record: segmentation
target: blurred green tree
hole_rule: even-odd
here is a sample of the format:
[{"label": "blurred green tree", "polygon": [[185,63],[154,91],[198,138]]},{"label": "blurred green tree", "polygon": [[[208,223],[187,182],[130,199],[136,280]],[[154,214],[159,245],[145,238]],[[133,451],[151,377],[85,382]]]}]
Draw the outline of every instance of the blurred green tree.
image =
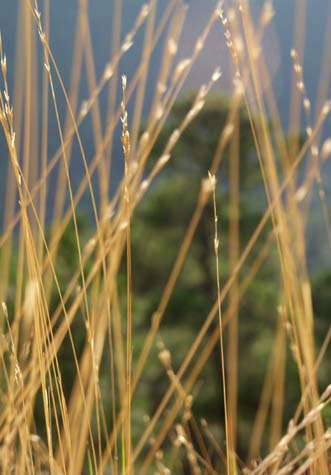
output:
[{"label": "blurred green tree", "polygon": [[[208,101],[199,115],[182,135],[175,148],[167,168],[156,181],[136,211],[132,225],[133,282],[136,308],[135,319],[137,326],[144,333],[157,306],[177,255],[197,202],[202,179],[206,177],[219,141],[220,134],[226,125],[230,107],[226,99],[215,96]],[[269,253],[240,303],[239,314],[239,391],[238,398],[240,424],[239,445],[242,454],[246,453],[250,427],[258,405],[269,355],[273,345],[277,318],[277,307],[279,300],[279,272],[275,248],[271,244]],[[214,222],[212,200],[205,207],[184,265],[166,310],[159,333],[172,355],[174,369],[177,370],[185,357],[217,296],[214,247]],[[266,204],[249,120],[242,107],[238,113],[240,162],[239,169],[240,192],[238,196],[239,218],[239,256],[243,250],[262,216]],[[221,279],[224,286],[231,273],[229,258],[231,209],[230,196],[230,152],[227,146],[217,176],[217,201],[219,221]],[[194,405],[197,416],[206,418],[221,425],[223,417],[219,347],[212,352],[211,361],[201,374],[200,382],[204,383],[197,396]],[[191,102],[189,96],[177,103],[152,153],[151,164],[161,155],[167,140],[173,130],[178,127],[190,108]],[[259,254],[271,230],[268,226],[239,273],[239,282],[243,280],[254,260]],[[160,369],[155,384],[150,385],[150,395],[152,407],[156,407],[164,392],[164,370]],[[218,324],[216,319],[208,333],[209,337]],[[229,302],[227,298],[224,303],[225,311]]]}]

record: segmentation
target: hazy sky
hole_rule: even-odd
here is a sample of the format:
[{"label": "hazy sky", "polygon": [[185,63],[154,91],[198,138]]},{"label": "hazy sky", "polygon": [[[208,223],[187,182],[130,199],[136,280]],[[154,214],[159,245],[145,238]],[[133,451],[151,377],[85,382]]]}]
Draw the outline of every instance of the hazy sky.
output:
[{"label": "hazy sky", "polygon": [[[291,72],[290,50],[293,45],[293,32],[298,6],[307,5],[305,47],[304,75],[307,88],[313,103],[323,60],[323,47],[325,26],[329,13],[330,0],[278,0],[274,2],[275,17],[266,34],[264,48],[268,64],[272,72],[273,83],[282,117],[286,124],[289,96],[289,84]],[[51,46],[67,86],[69,82],[69,75],[73,52],[73,41],[77,12],[77,0],[51,0]],[[205,49],[187,81],[186,88],[191,89],[197,88],[208,76],[216,64],[221,66],[224,75],[219,87],[226,90],[229,86],[227,53],[222,35],[222,29],[219,23],[212,32]],[[90,23],[94,45],[95,59],[97,71],[100,75],[109,57],[111,39],[113,0],[89,0]],[[177,57],[189,55],[198,34],[203,28],[216,2],[212,0],[188,0],[189,6],[184,30],[181,39],[181,47]],[[15,47],[16,11],[22,0],[0,0],[1,8],[0,26],[7,55],[9,71],[13,71]],[[128,31],[141,7],[143,0],[123,0],[122,34]],[[121,71],[130,77],[139,61],[139,53],[143,35],[139,34],[135,45],[121,65]],[[150,84],[152,88],[159,62],[158,58],[162,50],[158,47],[150,68]],[[252,8],[256,13],[263,4],[263,0],[250,0]],[[158,0],[158,14],[159,18],[169,0]],[[232,0],[226,0],[225,9],[230,4]],[[42,0],[39,5],[42,9]]]},{"label": "hazy sky", "polygon": [[[283,122],[286,127],[288,115],[292,69],[290,55],[290,51],[293,45],[293,31],[298,10],[306,3],[307,7],[304,55],[304,75],[306,87],[313,105],[324,58],[323,48],[326,25],[329,16],[330,0],[276,0],[274,4],[275,16],[265,35],[263,49],[272,77],[274,91]],[[51,29],[50,44],[67,88],[69,87],[70,70],[73,54],[73,41],[77,15],[77,0],[51,0]],[[232,78],[229,74],[228,52],[225,46],[222,27],[219,21],[210,34],[206,47],[189,77],[185,86],[185,91],[195,89],[208,79],[215,66],[220,66],[223,72],[223,76],[217,87],[223,92],[229,89]],[[97,76],[99,79],[110,56],[113,0],[89,0],[89,14]],[[202,30],[216,3],[214,0],[188,0],[189,6],[185,25],[181,38],[178,59],[188,57],[192,52],[195,40]],[[10,85],[12,87],[15,53],[16,12],[24,0],[0,0],[1,5],[0,28],[2,33],[4,48],[7,54]],[[142,31],[137,37],[136,43],[120,65],[120,74],[127,74],[129,81],[140,61],[141,46],[143,37]],[[123,0],[122,37],[131,27],[144,1],[139,0]],[[154,89],[162,52],[162,43],[157,48],[151,60],[145,107],[147,108],[150,97],[149,92]],[[6,161],[2,159],[0,163],[0,185],[3,197],[5,180],[4,165]],[[251,0],[253,14],[256,18],[264,0]],[[158,0],[158,17],[159,19],[169,0]],[[89,155],[89,144],[93,139],[87,136],[87,155]],[[2,142],[0,137],[0,153],[4,154]],[[82,90],[81,100],[85,99],[86,91]],[[74,175],[79,183],[81,177],[78,173]],[[225,9],[230,5],[231,1],[226,0]],[[54,117],[52,126],[56,127]],[[85,134],[90,132],[86,127]],[[118,169],[117,176],[121,173]]]}]

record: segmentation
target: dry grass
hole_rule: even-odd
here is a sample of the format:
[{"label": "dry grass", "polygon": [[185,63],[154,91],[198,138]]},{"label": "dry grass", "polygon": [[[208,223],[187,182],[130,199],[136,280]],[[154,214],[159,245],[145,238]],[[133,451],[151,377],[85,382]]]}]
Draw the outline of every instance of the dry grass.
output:
[{"label": "dry grass", "polygon": [[[252,20],[248,1],[242,0],[225,11],[218,4],[193,47],[191,57],[178,60],[177,49],[187,11],[181,1],[169,0],[156,23],[157,0],[145,4],[121,46],[121,0],[114,0],[113,52],[101,78],[97,78],[86,2],[80,2],[70,86],[68,94],[50,46],[50,1],[43,0],[43,16],[36,0],[21,1],[17,44],[26,46],[17,52],[14,91],[8,88],[7,73],[6,45],[0,43],[2,82],[0,96],[0,120],[10,160],[1,247],[0,297],[2,302],[0,450],[1,474],[92,474],[176,473],[176,460],[184,450],[189,473],[266,474],[329,474],[331,435],[322,418],[322,411],[331,399],[330,386],[320,395],[317,370],[329,344],[330,331],[322,348],[316,348],[310,280],[307,268],[305,232],[313,187],[317,185],[330,245],[331,227],[321,169],[330,152],[330,141],[321,146],[321,130],[331,108],[321,79],[317,118],[313,119],[300,64],[303,14],[297,15],[297,50],[292,51],[294,66],[292,126],[298,129],[301,106],[305,112],[307,134],[303,144],[295,143],[288,148],[272,88],[262,86],[269,83],[261,42],[273,17],[272,1],[266,0],[256,27]],[[223,28],[233,67],[233,86],[227,124],[220,134],[219,143],[203,181],[195,209],[140,352],[132,366],[134,326],[130,229],[133,214],[156,177],[166,168],[180,137],[204,106],[208,93],[221,76],[218,68],[199,90],[188,114],[169,137],[163,153],[151,167],[147,168],[152,150],[198,56],[204,54],[205,43],[212,28]],[[218,296],[207,316],[178,371],[173,370],[169,350],[159,342],[160,363],[164,366],[168,387],[155,412],[147,417],[138,442],[132,442],[132,402],[158,336],[162,320],[188,254],[205,206],[213,199],[215,212],[215,288]],[[259,406],[251,432],[249,459],[245,462],[236,459],[238,422],[239,308],[249,285],[273,246],[277,247],[281,277],[278,326]],[[268,205],[262,218],[243,252],[239,253],[240,133],[238,117],[240,104],[244,104],[248,112]],[[215,438],[206,421],[196,422],[192,406],[195,384],[220,338],[226,433],[225,442]],[[219,246],[215,181],[225,149],[230,148],[230,180],[229,201],[231,209],[229,264],[232,270],[228,282],[222,281],[222,250]],[[283,434],[283,414],[286,403],[285,367],[287,346],[294,354],[302,391],[297,410]],[[78,264],[67,287],[63,289],[57,271],[60,239],[71,222],[74,227]],[[152,94],[151,109],[140,135],[150,58],[161,34],[166,37],[159,75]],[[69,397],[64,393],[59,352],[65,339],[71,342],[76,374]],[[131,81],[122,76],[121,60],[133,46],[138,32],[145,29],[141,61]],[[118,123],[121,129],[125,174],[110,200],[110,180]],[[85,243],[82,238],[77,217],[82,197],[89,196],[94,222],[94,235]],[[238,275],[270,219],[274,228],[242,280]],[[108,356],[112,422],[106,420],[105,396],[100,380],[100,366]],[[85,342],[78,358],[71,328],[79,314],[84,316]],[[80,130],[88,118],[92,127],[95,154],[87,159]],[[77,187],[73,186],[70,164],[76,144],[85,175]],[[120,305],[118,274],[123,259],[127,268],[126,315]],[[17,255],[15,293],[10,313],[7,308],[13,255]],[[270,419],[269,454],[257,462],[268,415]],[[79,88],[85,66],[90,97],[79,108]],[[101,123],[100,96],[108,89],[109,102],[106,124]],[[48,153],[48,135],[57,133],[60,147],[51,158]],[[34,417],[36,404],[43,406],[43,435],[39,434]],[[298,181],[298,167],[308,155],[304,178]],[[50,192],[55,194],[50,221],[46,226]],[[66,102],[66,118],[62,119],[57,97]],[[49,113],[54,114],[57,131],[49,130]],[[55,169],[59,168],[55,190],[49,188]],[[117,109],[119,80],[123,82],[121,104]],[[50,296],[56,291],[59,304],[53,309]],[[227,351],[223,350],[222,333],[228,332]],[[163,452],[165,444],[173,455],[165,460]],[[298,434],[304,434],[304,447],[297,445]],[[219,327],[208,332],[218,314]],[[210,448],[219,455],[216,463],[210,456]],[[40,92],[36,81],[42,69]],[[37,52],[42,47],[42,66]],[[129,103],[132,107],[132,118],[127,112]],[[267,116],[274,117],[272,126]]]}]

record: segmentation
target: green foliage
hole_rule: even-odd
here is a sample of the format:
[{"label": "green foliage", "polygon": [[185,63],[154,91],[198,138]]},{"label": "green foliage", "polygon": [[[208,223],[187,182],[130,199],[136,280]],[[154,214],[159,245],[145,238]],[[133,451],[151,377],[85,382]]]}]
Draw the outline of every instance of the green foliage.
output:
[{"label": "green foliage", "polygon": [[[222,130],[225,126],[229,106],[223,98],[214,97],[184,134],[175,149],[167,169],[152,188],[137,210],[132,225],[133,285],[136,306],[144,313],[135,316],[139,323],[148,326],[156,309],[166,282],[175,261],[197,202],[201,180],[206,177]],[[174,369],[178,369],[216,299],[216,276],[215,272],[213,207],[210,201],[204,210],[183,268],[163,318],[160,335],[171,353]],[[277,311],[279,271],[275,252],[273,248],[240,304],[239,367],[239,398],[240,416],[252,425],[252,418],[257,408],[262,384],[274,338]],[[244,192],[240,196],[239,208],[240,248],[242,252],[261,218],[261,197],[256,205],[249,197],[258,192],[256,185],[259,173],[248,117],[241,110],[240,115],[240,178]],[[194,414],[198,417],[203,417],[221,427],[223,423],[219,349],[216,347],[195,388]],[[221,278],[224,285],[231,272],[228,261],[231,212],[228,193],[229,154],[227,149],[218,174],[217,201],[219,221]],[[190,99],[185,99],[175,105],[170,120],[153,152],[155,158],[161,154],[167,139],[173,129],[177,127],[190,106]],[[164,370],[159,367],[159,374],[155,376],[151,398],[152,407],[156,407],[167,385],[164,381]],[[245,275],[247,270],[260,251],[261,245],[257,244],[238,277]],[[259,242],[264,243],[270,230],[268,226]],[[247,451],[247,443],[241,439],[240,444],[243,451]],[[208,336],[218,325],[216,320],[209,331]],[[224,311],[228,308],[225,300]]]},{"label": "green foliage", "polygon": [[[184,134],[175,149],[168,167],[156,181],[136,210],[132,222],[133,308],[134,323],[133,358],[134,367],[143,348],[148,330],[175,261],[197,203],[201,182],[206,176],[229,111],[226,99],[214,97]],[[249,433],[258,404],[275,337],[278,302],[279,272],[275,246],[271,246],[270,252],[239,303],[239,382],[238,397],[239,419],[238,450],[243,457],[247,453]],[[188,352],[216,299],[213,208],[211,201],[205,207],[184,265],[166,310],[158,335],[171,353],[173,370],[177,371]],[[241,254],[260,220],[264,193],[256,184],[261,181],[248,119],[242,109],[240,115],[240,172],[241,190],[239,205],[239,253]],[[138,441],[142,431],[144,414],[153,414],[169,385],[168,377],[158,358],[158,348],[154,345],[132,401],[132,434],[134,443]],[[204,417],[219,435],[223,431],[222,387],[219,350],[216,346],[192,391],[194,398],[193,414],[198,418]],[[229,202],[229,153],[226,149],[218,174],[217,201],[219,222],[221,286],[225,284],[231,273],[228,259],[230,242],[229,233],[231,210]],[[64,294],[78,265],[78,258],[74,228],[71,222],[60,242],[55,267]],[[330,294],[331,276],[326,273],[317,279],[313,290],[317,327],[320,343],[329,325]],[[70,341],[67,335],[58,353],[65,396],[69,397],[76,369]],[[160,155],[172,130],[177,127],[190,107],[190,97],[176,103],[168,123],[153,150],[151,164]],[[296,365],[290,354],[287,364],[286,403],[285,421],[292,417],[300,393]],[[87,338],[83,308],[72,324],[71,329],[78,359]],[[240,283],[269,236],[272,226],[267,226],[241,270],[238,278]],[[106,348],[100,369],[100,385],[103,394],[111,394],[109,375],[109,349]],[[123,264],[118,280],[120,303],[124,316],[126,301],[126,270]],[[82,247],[87,242],[91,228],[86,220],[79,218],[79,230]],[[105,416],[110,425],[112,418],[110,396],[104,399]],[[37,398],[36,423],[43,420],[42,403]],[[59,304],[59,298],[55,288],[51,298],[51,313]],[[203,341],[204,345],[218,324],[216,319]],[[322,369],[323,383],[327,380],[328,368],[325,364]],[[85,266],[86,276],[91,267],[90,259]],[[228,301],[228,297],[223,304],[223,312],[227,309]],[[191,366],[196,362],[199,353],[194,356]],[[324,419],[329,420],[330,414],[326,411]],[[72,301],[69,297],[67,309]],[[65,317],[62,313],[59,322]]]},{"label": "green foliage", "polygon": [[[186,176],[190,181],[190,191],[192,186],[198,186],[201,178],[205,176],[216,150],[220,135],[226,125],[230,106],[227,98],[219,95],[212,95],[208,100],[198,116],[183,133],[174,150],[166,174],[174,176]],[[240,145],[240,173],[241,189],[256,188],[261,184],[261,177],[248,115],[245,108],[241,107],[239,111]],[[193,96],[189,96],[179,100],[175,105],[167,122],[153,151],[151,161],[162,153],[167,140],[171,133],[183,120],[190,108],[193,101]],[[229,164],[229,154],[226,150],[219,173],[219,180],[223,188],[228,188]]]},{"label": "green foliage", "polygon": [[[331,286],[331,275],[330,271],[324,271],[316,276],[313,282],[312,289],[313,301],[313,305],[315,317],[316,352],[318,354],[324,342],[330,331],[330,320],[331,298],[331,294],[330,290]],[[331,368],[330,359],[330,346],[328,345],[326,352],[324,355],[319,373],[320,379],[321,390],[324,390],[326,386],[330,383],[330,372]],[[326,411],[326,421],[329,416],[330,411]]]}]

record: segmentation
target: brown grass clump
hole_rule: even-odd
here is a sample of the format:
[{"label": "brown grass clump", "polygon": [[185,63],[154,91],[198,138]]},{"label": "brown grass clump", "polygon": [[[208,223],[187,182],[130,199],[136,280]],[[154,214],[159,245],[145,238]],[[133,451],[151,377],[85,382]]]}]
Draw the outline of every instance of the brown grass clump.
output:
[{"label": "brown grass clump", "polygon": [[[327,233],[327,244],[331,245],[331,224],[321,168],[331,153],[330,138],[321,143],[322,129],[331,111],[326,88],[321,78],[315,119],[304,81],[304,71],[301,64],[303,12],[297,13],[297,37],[291,55],[293,62],[293,84],[290,126],[299,131],[300,109],[304,108],[306,136],[289,143],[282,127],[263,51],[263,40],[274,17],[273,1],[265,1],[257,21],[253,21],[249,1],[239,0],[225,10],[220,2],[212,10],[206,24],[195,40],[189,57],[178,57],[187,8],[181,1],[168,0],[159,15],[157,0],[151,0],[143,5],[129,32],[121,39],[122,0],[113,0],[112,54],[100,77],[96,71],[87,0],[79,2],[70,84],[67,90],[50,43],[50,0],[24,0],[18,10],[17,58],[6,57],[6,43],[0,39],[1,80],[0,103],[1,132],[5,140],[9,168],[4,206],[4,223],[0,237],[1,361],[0,398],[0,473],[44,475],[182,473],[203,474],[298,474],[327,475],[330,471],[331,433],[322,415],[331,400],[331,387],[319,388],[319,368],[330,343],[331,331],[326,334],[322,348],[317,348],[310,278],[307,265],[306,228],[311,210],[311,193],[316,184]],[[203,109],[211,91],[222,78],[218,65],[197,91],[183,120],[173,128],[158,159],[150,159],[174,106],[195,63],[207,50],[209,35],[216,30],[224,32],[232,78],[228,114],[216,148],[204,175],[190,222],[138,352],[134,346],[135,328],[132,240],[131,232],[136,209],[170,165],[175,147]],[[240,319],[239,311],[252,280],[273,248],[277,251],[279,267],[279,307],[274,342],[250,436],[247,461],[238,456],[240,359],[246,348],[239,348]],[[173,354],[162,340],[163,319],[178,282],[206,207],[212,203],[214,210],[214,289],[216,297],[178,368],[173,363]],[[243,107],[248,115],[267,204],[262,218],[243,249],[240,245],[240,112]],[[209,420],[196,420],[194,405],[199,398],[199,377],[219,344],[224,428],[223,435],[215,434]],[[156,348],[164,375],[164,391],[152,413],[142,417],[138,438],[133,405]],[[229,250],[221,249],[222,236],[218,220],[222,220],[217,201],[217,178],[225,153],[229,153]],[[293,418],[285,422],[287,349],[295,361],[301,394]],[[70,225],[73,229],[75,254],[69,282],[61,281],[62,242]],[[133,77],[126,79],[123,62],[144,31],[141,59]],[[151,91],[148,79],[149,66],[161,37],[163,48],[158,77]],[[86,238],[80,227],[81,200],[89,201],[94,231]],[[67,367],[61,351],[68,346],[75,376],[68,391],[63,375]],[[120,152],[123,174],[116,190],[112,190],[114,162]],[[88,153],[84,132],[88,127],[94,142],[94,153]],[[8,63],[15,62],[14,86],[8,84]],[[88,98],[79,105],[82,78],[88,89]],[[72,168],[73,159],[84,173],[78,184]],[[58,136],[58,149],[50,155],[50,136]],[[223,278],[224,253],[228,256],[229,280]],[[262,246],[254,260],[247,260],[258,243]],[[121,285],[123,262],[126,276],[124,296]],[[143,110],[146,95],[151,100],[148,114]],[[298,175],[298,168],[305,161],[304,177]],[[269,222],[273,225],[266,239],[263,233]],[[102,103],[107,102],[106,118],[102,116]],[[267,438],[268,452],[261,447]],[[84,340],[79,342],[77,327]],[[15,286],[11,287],[13,267]]]}]

